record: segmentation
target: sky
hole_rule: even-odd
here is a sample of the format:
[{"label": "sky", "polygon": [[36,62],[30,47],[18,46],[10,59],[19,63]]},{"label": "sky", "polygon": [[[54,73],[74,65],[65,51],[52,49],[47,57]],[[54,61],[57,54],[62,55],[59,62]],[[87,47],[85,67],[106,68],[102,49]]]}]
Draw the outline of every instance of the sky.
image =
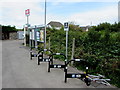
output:
[{"label": "sky", "polygon": [[[118,1],[120,0],[65,0],[46,0],[47,2],[46,13],[47,13],[46,17],[46,22],[48,23],[51,21],[57,21],[62,23],[63,24],[65,22],[73,22],[77,25],[83,26],[92,25],[97,25],[101,23],[106,22],[113,24],[113,23],[118,22]],[[25,10],[30,8],[29,24],[30,22],[31,26],[44,24],[44,0],[1,0],[0,3],[0,24],[5,25],[17,26],[16,27],[16,28],[21,29],[23,28],[27,21],[25,14]]]}]

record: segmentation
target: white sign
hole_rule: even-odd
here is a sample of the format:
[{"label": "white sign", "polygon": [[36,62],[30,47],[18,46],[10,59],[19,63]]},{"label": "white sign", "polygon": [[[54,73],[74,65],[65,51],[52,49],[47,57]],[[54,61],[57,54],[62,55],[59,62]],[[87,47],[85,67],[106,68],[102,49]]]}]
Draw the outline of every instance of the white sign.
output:
[{"label": "white sign", "polygon": [[32,40],[35,40],[35,36],[34,29],[32,29]]},{"label": "white sign", "polygon": [[32,39],[32,32],[30,32],[30,39]]},{"label": "white sign", "polygon": [[36,33],[36,37],[37,41],[40,41],[40,32],[38,30]]},{"label": "white sign", "polygon": [[64,25],[64,31],[69,31],[69,26],[68,22],[65,22]]}]

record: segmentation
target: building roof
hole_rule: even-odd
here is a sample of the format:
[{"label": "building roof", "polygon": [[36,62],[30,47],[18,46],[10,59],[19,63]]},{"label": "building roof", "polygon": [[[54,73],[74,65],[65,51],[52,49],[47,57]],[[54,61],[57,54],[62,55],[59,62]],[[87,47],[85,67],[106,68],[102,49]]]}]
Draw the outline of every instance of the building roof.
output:
[{"label": "building roof", "polygon": [[60,22],[52,21],[50,22],[46,25],[51,25],[53,27],[62,27],[63,26]]},{"label": "building roof", "polygon": [[91,27],[89,26],[81,26],[80,28],[84,31],[85,31]]}]

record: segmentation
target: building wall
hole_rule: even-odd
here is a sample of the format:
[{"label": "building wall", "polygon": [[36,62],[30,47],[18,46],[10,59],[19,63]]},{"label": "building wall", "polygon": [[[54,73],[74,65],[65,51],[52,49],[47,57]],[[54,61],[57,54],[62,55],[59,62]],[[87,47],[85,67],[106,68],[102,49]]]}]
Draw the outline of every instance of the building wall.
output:
[{"label": "building wall", "polygon": [[120,0],[118,3],[118,22],[120,22]]},{"label": "building wall", "polygon": [[12,32],[10,33],[9,34],[9,38],[10,40],[14,40],[17,39],[17,32]]}]

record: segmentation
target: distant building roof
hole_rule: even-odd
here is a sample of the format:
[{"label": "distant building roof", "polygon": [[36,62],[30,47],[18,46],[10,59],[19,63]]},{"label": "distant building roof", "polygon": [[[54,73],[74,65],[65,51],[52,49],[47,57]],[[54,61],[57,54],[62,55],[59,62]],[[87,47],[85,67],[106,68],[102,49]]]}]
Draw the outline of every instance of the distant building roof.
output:
[{"label": "distant building roof", "polygon": [[63,26],[60,22],[52,21],[47,24],[48,25],[49,25],[53,27],[62,27]]},{"label": "distant building roof", "polygon": [[81,26],[80,28],[84,31],[89,31],[87,30],[91,27],[89,26]]}]

